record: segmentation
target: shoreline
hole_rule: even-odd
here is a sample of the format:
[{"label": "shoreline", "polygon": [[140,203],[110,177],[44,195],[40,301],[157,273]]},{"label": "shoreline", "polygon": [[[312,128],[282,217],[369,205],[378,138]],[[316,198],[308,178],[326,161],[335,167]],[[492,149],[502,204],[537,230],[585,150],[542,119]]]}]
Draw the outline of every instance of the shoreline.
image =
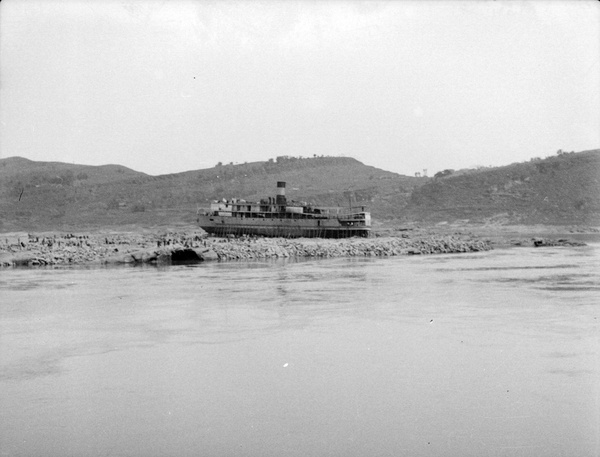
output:
[{"label": "shoreline", "polygon": [[[440,254],[486,251],[521,246],[583,246],[583,242],[563,237],[529,236],[536,230],[496,230],[486,227],[447,227],[381,229],[368,238],[323,239],[319,238],[274,238],[252,237],[224,238],[208,236],[201,230],[153,231],[143,230],[122,232],[109,230],[77,233],[40,232],[36,234],[21,232],[0,234],[0,267],[33,266],[146,264],[163,265],[212,261],[268,259],[277,258],[306,258],[390,256]],[[590,229],[589,236],[600,238],[595,229]]]}]

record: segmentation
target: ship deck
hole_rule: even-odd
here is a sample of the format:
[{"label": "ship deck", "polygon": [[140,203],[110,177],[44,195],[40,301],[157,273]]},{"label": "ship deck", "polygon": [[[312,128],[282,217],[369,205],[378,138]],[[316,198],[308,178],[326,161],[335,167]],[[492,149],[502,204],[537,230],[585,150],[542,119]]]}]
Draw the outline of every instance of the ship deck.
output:
[{"label": "ship deck", "polygon": [[342,221],[337,218],[293,218],[236,217],[232,216],[198,215],[198,225],[207,232],[218,236],[235,235],[251,235],[295,238],[299,237],[316,238],[333,238],[368,237],[370,233],[370,226],[366,226],[363,222],[346,219]]}]

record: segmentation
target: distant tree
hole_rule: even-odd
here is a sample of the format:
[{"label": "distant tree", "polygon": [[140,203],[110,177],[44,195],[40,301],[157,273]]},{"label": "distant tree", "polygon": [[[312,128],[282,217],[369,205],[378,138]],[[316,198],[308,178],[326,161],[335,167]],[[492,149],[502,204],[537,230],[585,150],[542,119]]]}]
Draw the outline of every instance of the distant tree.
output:
[{"label": "distant tree", "polygon": [[450,175],[454,173],[454,170],[450,169],[446,169],[444,170],[439,172],[434,175],[434,178],[442,178]]},{"label": "distant tree", "polygon": [[223,164],[220,160],[216,165],[217,167],[221,167]]}]

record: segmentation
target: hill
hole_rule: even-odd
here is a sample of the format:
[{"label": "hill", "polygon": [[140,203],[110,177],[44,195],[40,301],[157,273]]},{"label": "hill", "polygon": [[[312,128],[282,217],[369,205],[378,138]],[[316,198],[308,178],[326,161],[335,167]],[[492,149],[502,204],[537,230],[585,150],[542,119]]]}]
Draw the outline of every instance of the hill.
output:
[{"label": "hill", "polygon": [[405,210],[404,219],[433,223],[460,220],[471,223],[494,222],[502,224],[595,225],[600,224],[600,149],[578,153],[564,153],[544,159],[535,158],[528,162],[493,168],[465,171],[455,175],[449,170],[448,174],[434,179],[414,191]]},{"label": "hill", "polygon": [[367,205],[377,224],[393,225],[411,223],[428,224],[460,221],[471,224],[490,223],[506,224],[595,225],[600,224],[600,150],[559,155],[501,167],[454,172],[447,170],[433,178],[405,176],[365,165],[353,158],[335,157],[298,158],[282,156],[272,160],[234,165],[218,165],[212,168],[158,176],[151,176],[118,165],[90,166],[50,162],[36,162],[17,157],[0,159],[0,232],[18,231],[118,229],[126,226],[151,228],[179,226],[194,226],[196,209],[208,206],[213,199],[238,197],[254,200],[275,194],[276,181],[287,181],[289,197],[319,205]]},{"label": "hill", "polygon": [[361,204],[370,206],[375,217],[381,218],[406,206],[414,187],[426,183],[426,178],[409,177],[367,166],[352,158],[334,157],[299,158],[283,156],[273,160],[235,165],[218,165],[212,168],[167,175],[151,176],[115,165],[97,167],[50,162],[35,162],[16,157],[0,160],[0,191],[1,231],[28,230],[26,231],[114,228],[130,225],[153,227],[194,224],[196,211],[200,207],[208,207],[213,199],[239,197],[254,200],[275,194],[276,181],[282,180],[288,182],[288,195],[294,199],[312,202],[319,205],[334,205]]}]

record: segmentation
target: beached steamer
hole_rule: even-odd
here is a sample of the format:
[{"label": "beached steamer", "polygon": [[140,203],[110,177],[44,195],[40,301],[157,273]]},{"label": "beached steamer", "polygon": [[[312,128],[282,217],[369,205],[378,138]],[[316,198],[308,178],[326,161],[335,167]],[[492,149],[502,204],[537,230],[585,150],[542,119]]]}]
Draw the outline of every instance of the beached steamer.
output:
[{"label": "beached steamer", "polygon": [[343,238],[356,236],[368,237],[371,229],[371,217],[364,207],[351,208],[327,207],[317,207],[301,202],[288,201],[285,195],[285,182],[277,182],[278,192],[276,196],[263,199],[256,203],[252,203],[239,199],[217,201],[212,203],[210,210],[198,210],[198,225],[208,233],[221,236],[230,235],[255,235],[277,237],[306,237]]}]

